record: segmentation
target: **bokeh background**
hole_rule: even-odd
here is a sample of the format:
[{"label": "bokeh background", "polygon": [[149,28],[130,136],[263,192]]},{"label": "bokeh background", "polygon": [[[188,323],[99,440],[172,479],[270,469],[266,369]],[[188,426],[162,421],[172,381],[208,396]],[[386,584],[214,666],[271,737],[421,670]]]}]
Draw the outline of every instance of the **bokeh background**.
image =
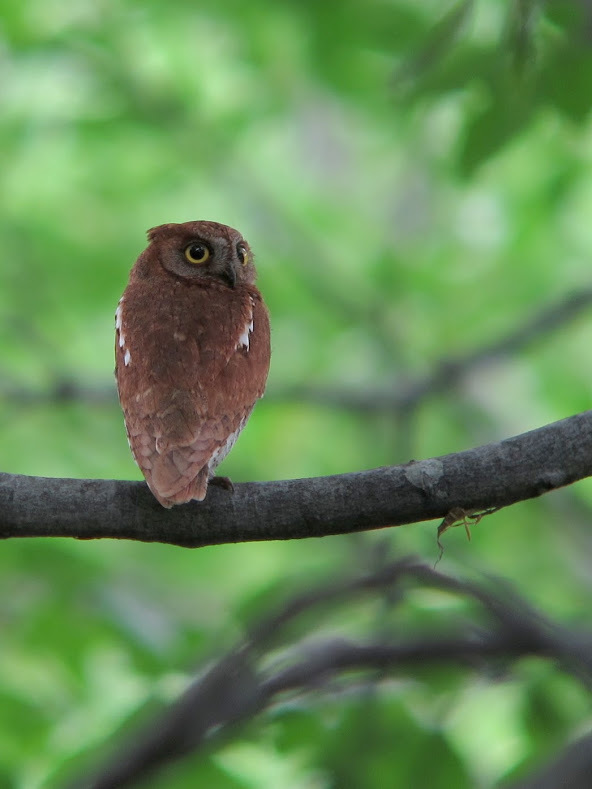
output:
[{"label": "bokeh background", "polygon": [[[587,2],[392,0],[202,0],[76,0],[2,0],[0,30],[0,469],[30,475],[140,479],[127,446],[113,381],[113,312],[148,228],[166,222],[209,218],[240,228],[255,250],[261,287],[272,315],[273,355],[268,392],[222,470],[236,481],[281,479],[347,472],[457,451],[543,425],[591,406],[592,309],[586,310],[592,283],[592,16]],[[392,556],[416,552],[432,563],[438,557],[434,522],[359,537],[214,547],[195,551],[121,541],[13,540],[0,545],[0,788],[37,789],[54,785],[137,718],[143,708],[175,697],[197,666],[224,650],[282,594],[361,565],[380,539]],[[491,787],[527,771],[590,723],[589,702],[577,682],[534,660],[495,680],[459,670],[411,673],[364,699],[328,695],[268,712],[221,749],[173,769],[150,786],[237,789],[417,786]],[[440,569],[465,576],[501,575],[548,615],[570,624],[590,624],[592,487],[584,483],[483,519],[468,542],[463,528],[447,532]],[[446,362],[487,347],[573,293],[583,294],[583,306],[503,354],[460,371],[439,389],[402,405],[396,395]],[[411,598],[409,622],[444,616],[454,603],[435,593]],[[351,623],[346,610],[334,628],[376,627],[378,612]]]}]

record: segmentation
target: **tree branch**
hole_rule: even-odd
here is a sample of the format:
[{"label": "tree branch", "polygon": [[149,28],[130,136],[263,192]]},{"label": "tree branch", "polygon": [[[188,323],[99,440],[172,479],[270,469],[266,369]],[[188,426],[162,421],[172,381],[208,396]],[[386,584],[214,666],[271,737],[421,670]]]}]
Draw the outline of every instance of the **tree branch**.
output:
[{"label": "tree branch", "polygon": [[[567,631],[548,621],[506,588],[487,587],[439,573],[410,557],[386,565],[371,573],[310,589],[304,594],[289,601],[251,629],[249,637],[192,682],[188,689],[129,743],[117,746],[117,752],[97,770],[94,777],[73,783],[72,789],[124,789],[151,775],[165,765],[190,753],[211,748],[233,734],[237,725],[256,716],[286,693],[301,693],[322,687],[353,672],[376,679],[375,672],[401,672],[420,666],[451,663],[456,666],[482,667],[492,661],[511,661],[530,656],[554,659],[589,685],[592,674],[592,641],[588,633]],[[323,607],[333,614],[336,605],[350,603],[364,596],[396,591],[393,607],[402,605],[409,584],[452,592],[462,598],[478,601],[482,609],[479,620],[451,633],[434,635],[429,628],[414,637],[401,633],[388,639],[359,641],[347,637],[327,639],[304,640],[278,654],[277,643],[300,616]],[[270,662],[270,650],[275,659]]]},{"label": "tree branch", "polygon": [[562,300],[550,305],[546,305],[503,337],[474,350],[439,360],[426,375],[399,382],[396,386],[368,388],[360,391],[354,391],[339,387],[301,386],[269,393],[271,398],[286,401],[298,400],[363,412],[385,411],[392,412],[407,412],[417,407],[426,399],[442,393],[457,384],[465,376],[474,370],[509,355],[514,354],[575,319],[592,305],[592,286],[566,295]]},{"label": "tree branch", "polygon": [[144,482],[42,478],[0,473],[0,538],[51,536],[85,539],[122,538],[192,547],[234,542],[315,537],[355,532],[445,517],[455,507],[467,513],[503,507],[534,497],[592,475],[592,411],[588,411],[521,435],[466,451],[402,465],[333,476],[259,483],[236,484],[234,493],[212,486],[204,502],[195,502],[165,510],[156,502]]},{"label": "tree branch", "polygon": [[592,734],[588,733],[575,742],[568,745],[562,752],[557,755],[542,769],[524,780],[517,783],[513,783],[506,789],[556,789],[561,786],[571,789],[590,789],[592,770]]}]

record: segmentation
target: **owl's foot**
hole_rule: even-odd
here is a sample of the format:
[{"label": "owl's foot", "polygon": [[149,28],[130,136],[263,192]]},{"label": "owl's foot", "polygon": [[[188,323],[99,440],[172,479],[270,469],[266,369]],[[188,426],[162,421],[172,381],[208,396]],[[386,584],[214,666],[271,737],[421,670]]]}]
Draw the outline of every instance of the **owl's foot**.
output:
[{"label": "owl's foot", "polygon": [[232,482],[229,477],[223,476],[213,476],[209,481],[209,485],[214,485],[222,488],[231,492],[234,492],[234,486]]}]

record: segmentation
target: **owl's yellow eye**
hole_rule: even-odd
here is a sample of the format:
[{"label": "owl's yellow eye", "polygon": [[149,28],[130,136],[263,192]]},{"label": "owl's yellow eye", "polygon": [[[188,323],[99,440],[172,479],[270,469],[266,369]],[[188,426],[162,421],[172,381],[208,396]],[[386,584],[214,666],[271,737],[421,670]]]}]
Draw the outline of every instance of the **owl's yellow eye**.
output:
[{"label": "owl's yellow eye", "polygon": [[203,264],[210,258],[210,251],[206,244],[199,242],[193,242],[186,247],[185,254],[187,261],[193,264]]},{"label": "owl's yellow eye", "polygon": [[248,253],[245,247],[240,243],[237,247],[237,254],[240,261],[244,267],[248,262]]}]

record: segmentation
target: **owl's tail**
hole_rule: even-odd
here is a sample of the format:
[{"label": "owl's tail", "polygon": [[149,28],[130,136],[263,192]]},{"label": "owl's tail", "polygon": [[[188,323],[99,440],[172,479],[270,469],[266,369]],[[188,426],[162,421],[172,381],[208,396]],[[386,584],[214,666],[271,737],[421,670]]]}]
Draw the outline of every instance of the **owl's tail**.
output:
[{"label": "owl's tail", "polygon": [[164,495],[156,489],[153,483],[149,482],[149,486],[153,494],[162,506],[168,509],[175,505],[186,503],[193,500],[203,501],[207,492],[209,471],[207,465],[199,471],[197,475],[192,481],[179,491],[169,495]]}]

